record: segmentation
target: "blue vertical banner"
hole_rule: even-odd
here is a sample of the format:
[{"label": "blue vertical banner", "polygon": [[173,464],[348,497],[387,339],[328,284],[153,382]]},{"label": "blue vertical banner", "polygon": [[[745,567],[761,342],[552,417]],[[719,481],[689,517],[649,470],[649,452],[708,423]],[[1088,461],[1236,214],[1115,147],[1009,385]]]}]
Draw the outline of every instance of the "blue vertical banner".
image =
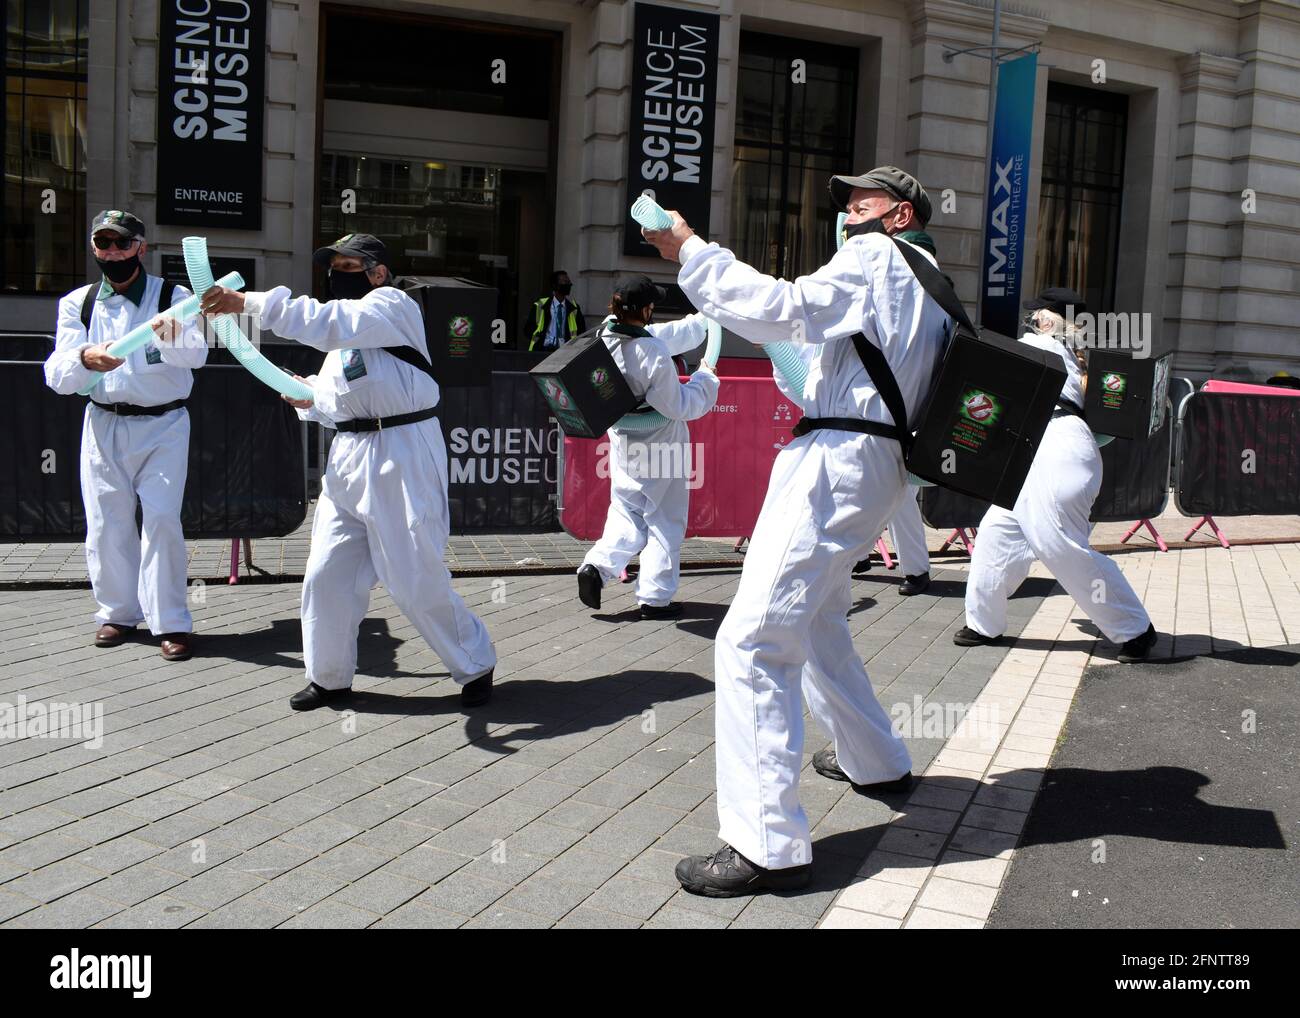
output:
[{"label": "blue vertical banner", "polygon": [[1032,53],[998,66],[992,147],[985,212],[983,269],[981,275],[981,326],[1010,337],[1016,336],[1020,312],[1020,299],[1029,179],[1029,171],[1037,65],[1036,54]]}]

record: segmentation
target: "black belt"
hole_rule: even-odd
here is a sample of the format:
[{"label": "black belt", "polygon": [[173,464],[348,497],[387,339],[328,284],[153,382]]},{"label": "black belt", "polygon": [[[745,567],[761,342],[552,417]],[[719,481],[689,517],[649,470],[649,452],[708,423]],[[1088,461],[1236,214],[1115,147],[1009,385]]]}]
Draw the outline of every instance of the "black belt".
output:
[{"label": "black belt", "polygon": [[1085,414],[1082,408],[1068,400],[1058,400],[1056,407],[1052,415],[1052,419],[1067,416],[1075,416],[1085,420]]},{"label": "black belt", "polygon": [[336,429],[341,432],[373,432],[423,421],[436,417],[437,413],[436,408],[430,408],[421,411],[381,418],[363,419],[354,419],[336,423]]},{"label": "black belt", "polygon": [[186,399],[179,399],[163,405],[147,407],[123,403],[107,404],[93,400],[89,401],[95,406],[108,412],[123,416],[144,416],[155,417],[186,406]]},{"label": "black belt", "polygon": [[895,426],[871,420],[847,418],[812,418],[805,416],[792,430],[793,437],[797,438],[816,430],[839,430],[871,434],[901,441],[899,429]]}]

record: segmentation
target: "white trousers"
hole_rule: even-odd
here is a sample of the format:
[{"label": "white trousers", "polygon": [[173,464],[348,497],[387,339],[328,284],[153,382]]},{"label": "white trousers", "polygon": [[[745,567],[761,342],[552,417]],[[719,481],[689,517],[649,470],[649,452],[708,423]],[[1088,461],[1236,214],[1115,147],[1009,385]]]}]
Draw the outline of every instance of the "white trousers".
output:
[{"label": "white trousers", "polygon": [[[183,407],[157,417],[125,417],[87,405],[83,426],[80,466],[81,489],[87,520],[86,551],[87,569],[98,606],[96,622],[132,626],[144,621],[154,635],[192,631],[192,619],[187,602],[187,554],[180,516],[188,465],[190,417]],[[136,530],[137,500],[142,514],[142,530]]]},{"label": "white trousers", "polygon": [[583,565],[595,566],[606,585],[617,579],[633,557],[640,555],[636,589],[638,603],[662,607],[670,603],[679,586],[681,546],[685,536],[689,510],[689,478],[703,465],[694,462],[686,422],[673,421],[650,432],[625,434],[614,430],[609,431],[610,448],[608,457],[611,486],[611,502],[602,536],[584,557]]},{"label": "white trousers", "polygon": [[1035,558],[1042,562],[1109,640],[1119,644],[1146,632],[1151,619],[1115,561],[1091,549],[1089,513],[1102,481],[1101,453],[1083,420],[1070,416],[1051,420],[1013,511],[992,505],[979,525],[965,596],[966,625],[985,636],[1000,636],[1005,632],[1007,601],[1025,579]]},{"label": "white trousers", "polygon": [[305,666],[308,680],[326,689],[350,688],[356,670],[358,633],[376,580],[384,585],[394,602],[441,659],[456,682],[463,685],[493,669],[497,658],[485,626],[454,590],[444,558],[449,533],[446,452],[437,418],[380,432],[338,434],[332,443],[329,466],[316,508],[302,597],[302,616]]},{"label": "white trousers", "polygon": [[806,864],[811,858],[811,834],[797,791],[803,748],[803,694],[815,719],[833,738],[839,764],[857,784],[897,779],[910,770],[910,755],[877,699],[853,643],[846,616],[850,606],[850,571],[898,509],[905,492],[905,473],[898,444],[882,437],[821,429],[794,441],[777,455],[767,493],[746,557],[739,587],[719,630],[715,646],[716,756],[720,837],[752,862],[770,869]]},{"label": "white trousers", "polygon": [[916,487],[908,485],[898,512],[889,522],[889,534],[899,561],[899,569],[905,577],[929,573],[929,560],[924,523],[921,516]]}]

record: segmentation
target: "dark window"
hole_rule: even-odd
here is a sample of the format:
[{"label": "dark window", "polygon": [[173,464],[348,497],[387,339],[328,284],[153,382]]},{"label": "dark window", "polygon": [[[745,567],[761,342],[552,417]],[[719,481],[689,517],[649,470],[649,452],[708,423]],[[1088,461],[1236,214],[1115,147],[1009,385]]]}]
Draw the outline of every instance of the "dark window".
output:
[{"label": "dark window", "polygon": [[8,0],[0,10],[0,26],[5,38],[4,105],[0,120],[5,140],[3,202],[0,212],[3,242],[0,246],[0,285],[5,291],[63,293],[85,282],[85,160],[88,0]]},{"label": "dark window", "polygon": [[1037,239],[1036,278],[1040,287],[1067,286],[1083,295],[1091,311],[1112,311],[1114,302],[1127,118],[1127,96],[1049,82],[1046,112],[1042,178]]},{"label": "dark window", "polygon": [[[837,210],[832,208],[826,186],[831,174],[846,172],[852,159],[859,55],[858,50],[742,31],[736,119],[732,223],[732,245],[739,257],[765,272],[790,279],[809,272],[825,262],[834,251],[834,226]],[[795,82],[794,60],[805,60],[806,81]]]},{"label": "dark window", "polygon": [[479,30],[453,22],[404,20],[332,14],[327,23],[325,97],[335,99],[440,109],[546,120],[550,118],[552,42],[549,34],[524,30]]}]

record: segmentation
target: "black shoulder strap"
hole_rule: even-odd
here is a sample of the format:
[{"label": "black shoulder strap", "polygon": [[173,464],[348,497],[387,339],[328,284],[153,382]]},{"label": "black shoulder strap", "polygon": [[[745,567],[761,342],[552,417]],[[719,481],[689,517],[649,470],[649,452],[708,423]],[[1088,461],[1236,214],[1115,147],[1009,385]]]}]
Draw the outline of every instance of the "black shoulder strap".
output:
[{"label": "black shoulder strap", "polygon": [[[905,457],[910,450],[914,436],[908,422],[905,403],[895,377],[882,350],[867,339],[863,333],[857,333],[852,338],[857,352],[866,370],[892,417]],[[924,289],[950,318],[973,334],[978,335],[956,295],[951,282],[932,265],[927,258],[908,244],[891,237],[900,253]]]},{"label": "black shoulder strap", "polygon": [[909,428],[905,404],[895,376],[880,348],[867,340],[864,334],[859,332],[852,337],[855,348],[868,374],[893,418],[897,438],[901,445],[905,457],[910,450],[913,436]]},{"label": "black shoulder strap", "polygon": [[386,347],[379,348],[398,359],[424,372],[436,381],[433,369],[432,363],[417,350],[411,346],[404,345],[400,346]]},{"label": "black shoulder strap", "polygon": [[94,306],[98,291],[98,286],[93,283],[88,288],[81,308],[80,319],[88,335]]},{"label": "black shoulder strap", "polygon": [[164,278],[161,283],[157,308],[159,314],[168,309],[172,306],[175,291],[177,284],[175,281],[168,280]]}]

